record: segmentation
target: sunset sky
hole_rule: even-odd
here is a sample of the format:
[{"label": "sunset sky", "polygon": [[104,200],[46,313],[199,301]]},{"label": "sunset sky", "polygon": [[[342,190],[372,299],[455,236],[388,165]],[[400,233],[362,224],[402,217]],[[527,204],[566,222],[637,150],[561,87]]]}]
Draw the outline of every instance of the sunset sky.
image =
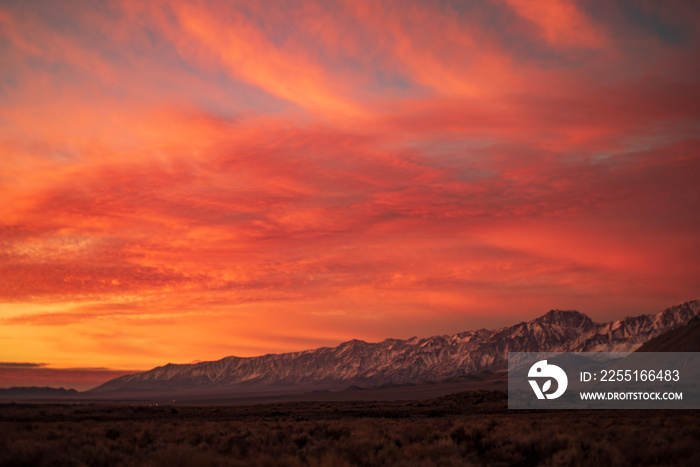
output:
[{"label": "sunset sky", "polygon": [[2,1],[0,10],[0,387],[31,385],[89,388],[118,374],[160,365],[333,346],[353,338],[375,341],[503,326],[535,318],[554,308],[580,310],[598,322],[657,311],[700,296],[700,6],[697,2],[480,0],[476,1],[93,1]]}]

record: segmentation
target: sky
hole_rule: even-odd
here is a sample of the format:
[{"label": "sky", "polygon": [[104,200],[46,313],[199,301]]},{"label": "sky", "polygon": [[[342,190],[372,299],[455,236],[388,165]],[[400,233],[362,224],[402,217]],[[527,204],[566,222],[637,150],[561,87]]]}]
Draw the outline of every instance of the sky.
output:
[{"label": "sky", "polygon": [[700,296],[700,7],[697,2],[527,0],[423,1],[34,1],[0,1],[0,387],[30,385],[90,388],[115,376],[167,364],[293,351],[333,345],[355,338],[373,342],[505,326],[536,318],[551,309],[576,309],[601,322],[657,311]]}]

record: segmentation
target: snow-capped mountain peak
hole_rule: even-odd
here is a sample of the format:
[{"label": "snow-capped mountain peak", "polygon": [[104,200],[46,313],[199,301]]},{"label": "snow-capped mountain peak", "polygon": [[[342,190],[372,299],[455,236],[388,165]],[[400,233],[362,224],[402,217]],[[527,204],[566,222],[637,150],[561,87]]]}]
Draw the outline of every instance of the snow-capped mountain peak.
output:
[{"label": "snow-capped mountain peak", "polygon": [[462,332],[451,336],[434,336],[426,338],[388,339],[378,343],[369,343],[355,339],[331,348],[326,347],[305,351],[245,358],[228,357],[215,361],[186,364],[168,364],[145,372],[128,375],[112,380],[93,390],[98,392],[125,389],[167,389],[275,386],[347,385],[352,384],[374,385],[443,380],[488,371],[498,371],[506,368],[508,351],[632,351],[650,339],[687,323],[700,312],[700,302],[696,300],[674,306],[654,315],[643,315],[600,324],[594,322],[585,314],[575,311],[553,310],[534,320],[499,329]]}]

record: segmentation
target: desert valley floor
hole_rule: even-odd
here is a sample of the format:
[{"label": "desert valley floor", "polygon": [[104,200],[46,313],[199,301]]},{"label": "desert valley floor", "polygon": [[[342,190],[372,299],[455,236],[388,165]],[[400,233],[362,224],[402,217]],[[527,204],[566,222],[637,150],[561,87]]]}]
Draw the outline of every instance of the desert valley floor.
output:
[{"label": "desert valley floor", "polygon": [[158,405],[127,403],[4,403],[0,405],[0,466],[116,466],[120,465],[191,466],[283,465],[296,466],[403,465],[407,466],[462,465],[522,466],[553,465],[635,466],[642,465],[700,465],[700,411],[668,411],[508,411],[506,393],[502,391],[476,390],[422,400],[386,401],[292,401],[247,405]]}]

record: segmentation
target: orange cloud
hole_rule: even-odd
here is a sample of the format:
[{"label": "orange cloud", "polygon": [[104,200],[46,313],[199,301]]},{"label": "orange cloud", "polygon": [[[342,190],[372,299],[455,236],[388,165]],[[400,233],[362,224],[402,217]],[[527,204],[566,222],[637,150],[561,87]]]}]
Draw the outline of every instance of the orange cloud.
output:
[{"label": "orange cloud", "polygon": [[601,48],[605,47],[607,41],[601,32],[579,9],[576,1],[568,0],[558,0],[546,2],[529,2],[525,0],[505,0],[518,14],[535,24],[541,31],[544,38],[551,44],[558,46],[570,47]]},{"label": "orange cloud", "polygon": [[174,2],[167,4],[154,4],[145,13],[141,6],[126,1],[124,7],[134,15],[133,10],[151,15],[156,24],[176,47],[181,57],[194,65],[221,66],[232,78],[242,80],[311,112],[352,117],[361,115],[362,109],[349,95],[354,91],[345,84],[342,75],[330,71],[309,57],[307,51],[292,43],[275,43],[267,30],[255,23],[233,4],[222,3],[212,9],[213,4],[196,6],[187,2]]}]

